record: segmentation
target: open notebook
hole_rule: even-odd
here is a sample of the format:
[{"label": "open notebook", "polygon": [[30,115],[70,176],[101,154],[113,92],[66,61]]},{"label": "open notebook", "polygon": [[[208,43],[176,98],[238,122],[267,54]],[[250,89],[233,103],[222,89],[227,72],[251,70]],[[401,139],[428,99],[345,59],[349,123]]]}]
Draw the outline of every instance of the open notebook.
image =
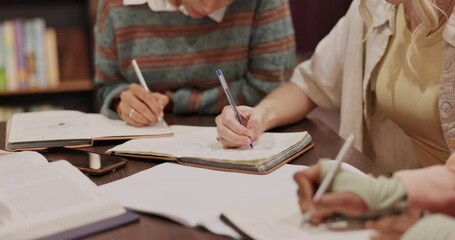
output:
[{"label": "open notebook", "polygon": [[[270,194],[266,197],[262,196],[256,196],[238,205],[227,208],[222,211],[222,217],[229,225],[234,227],[237,231],[251,239],[271,240],[280,239],[301,239],[324,240],[332,239],[343,240],[367,240],[374,231],[364,229],[362,221],[355,221],[339,220],[314,226],[310,224],[306,224],[302,225],[303,217],[297,200],[295,183],[288,183],[294,186],[294,191],[290,191],[289,186],[283,186],[286,190],[279,189],[279,194]],[[365,174],[348,164],[342,163],[341,168],[363,175]]]},{"label": "open notebook", "polygon": [[141,128],[131,127],[121,120],[110,119],[100,114],[90,113],[68,110],[58,110],[56,111],[51,111],[20,113],[14,114],[7,124],[6,145],[6,150],[16,150],[39,149],[52,147],[71,146],[88,146],[92,145],[94,141],[106,140],[129,139],[141,137],[153,137],[172,136],[172,131],[163,120],[158,125]]},{"label": "open notebook", "polygon": [[41,154],[34,152],[21,152],[0,156],[0,239],[35,239],[39,238],[60,239],[73,239],[78,238],[138,220],[138,216],[125,210],[122,206],[115,201],[102,195],[96,185],[92,182],[76,168],[71,165],[66,161],[60,161],[49,163]]},{"label": "open notebook", "polygon": [[[223,221],[220,216],[225,214],[236,226],[256,239],[292,239],[288,236],[300,239],[340,239],[368,239],[369,231],[363,230],[349,230],[339,233],[324,227],[301,229],[294,223],[300,219],[302,215],[297,205],[296,185],[293,179],[293,174],[308,167],[288,164],[267,175],[255,175],[230,172],[220,172],[168,163],[164,163],[152,168],[114,182],[100,186],[102,192],[118,201],[127,208],[136,211],[154,214],[165,217],[188,227],[203,227],[214,233],[229,236],[235,238],[241,238],[240,234]],[[276,203],[277,198],[286,200]],[[320,238],[327,235],[333,238]],[[351,167],[344,163],[342,167]],[[279,224],[274,226],[274,222]]]},{"label": "open notebook", "polygon": [[268,173],[283,165],[306,151],[312,147],[311,141],[311,137],[307,132],[277,133],[268,132],[261,134],[258,140],[254,144],[254,148],[226,149],[216,140],[217,133],[215,127],[201,127],[175,125],[171,126],[174,136],[169,138],[162,138],[134,139],[106,151],[116,155],[144,158],[152,158],[164,160],[176,161],[183,164],[222,170],[263,174]]}]

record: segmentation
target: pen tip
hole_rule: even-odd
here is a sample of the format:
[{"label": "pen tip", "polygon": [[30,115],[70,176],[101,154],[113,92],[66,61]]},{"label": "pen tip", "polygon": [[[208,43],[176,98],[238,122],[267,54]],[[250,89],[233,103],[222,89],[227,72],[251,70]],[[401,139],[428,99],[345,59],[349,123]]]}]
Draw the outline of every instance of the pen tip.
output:
[{"label": "pen tip", "polygon": [[222,74],[221,69],[217,69],[216,72],[218,76],[221,76]]}]

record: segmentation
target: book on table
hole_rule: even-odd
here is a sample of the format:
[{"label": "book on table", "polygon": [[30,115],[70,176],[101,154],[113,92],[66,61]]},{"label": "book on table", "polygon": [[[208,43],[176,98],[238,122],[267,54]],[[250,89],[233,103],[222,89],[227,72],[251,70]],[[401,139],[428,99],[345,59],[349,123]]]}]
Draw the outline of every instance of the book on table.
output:
[{"label": "book on table", "polygon": [[0,239],[35,239],[39,238],[60,239],[74,239],[79,238],[138,220],[137,215],[127,211],[118,203],[102,194],[96,185],[76,168],[64,160],[50,163],[40,154],[36,152],[20,152],[0,156]]},{"label": "book on table", "polygon": [[[116,200],[128,209],[135,211],[157,215],[174,221],[188,227],[201,227],[217,234],[229,236],[238,239],[245,233],[254,239],[368,239],[369,231],[361,229],[347,229],[339,225],[337,230],[325,226],[300,228],[302,214],[298,206],[297,186],[292,176],[297,172],[309,168],[305,166],[287,164],[268,175],[256,175],[231,172],[221,172],[170,163],[164,163],[111,183],[100,186],[100,190],[108,196]],[[343,164],[343,168],[353,169],[351,165]]]},{"label": "book on table", "polygon": [[55,111],[46,111],[38,112],[18,113],[14,114],[7,123],[6,144],[5,148],[8,150],[29,150],[42,149],[52,147],[72,146],[74,147],[91,146],[94,141],[113,140],[124,140],[142,137],[157,137],[172,136],[172,132],[164,120],[155,125],[142,128],[138,128],[128,125],[124,121],[117,119],[110,119],[101,114],[91,113],[85,113],[77,111],[67,110],[57,110]]},{"label": "book on table", "polygon": [[254,147],[252,149],[247,146],[243,148],[225,148],[216,140],[217,136],[216,127],[198,127],[192,126],[172,125],[171,128],[175,136],[167,138],[143,138],[130,140],[106,151],[111,154],[129,157],[157,159],[163,160],[174,161],[186,165],[202,167],[219,170],[261,174],[266,174],[271,172],[305,152],[313,146],[311,142],[311,136],[306,132],[300,132],[280,133],[268,132],[261,134],[257,141],[253,143]]}]

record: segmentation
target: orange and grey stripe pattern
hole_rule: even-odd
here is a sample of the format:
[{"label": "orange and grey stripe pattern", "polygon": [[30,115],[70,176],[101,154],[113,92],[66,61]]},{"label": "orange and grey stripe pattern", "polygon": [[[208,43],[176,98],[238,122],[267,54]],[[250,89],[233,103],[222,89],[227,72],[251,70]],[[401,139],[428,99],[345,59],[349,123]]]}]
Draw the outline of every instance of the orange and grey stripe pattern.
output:
[{"label": "orange and grey stripe pattern", "polygon": [[109,109],[110,102],[131,83],[137,82],[131,63],[132,58],[136,59],[151,90],[163,92],[173,91],[174,113],[218,113],[227,103],[215,73],[216,68],[222,68],[234,96],[239,104],[254,105],[268,93],[290,77],[293,65],[295,44],[289,8],[287,0],[236,0],[228,8],[222,23],[217,23],[208,18],[194,19],[177,12],[153,12],[146,6],[124,6],[121,0],[100,0],[95,28],[95,81],[99,89],[99,98],[103,105],[101,111],[111,117],[116,117],[115,113]]}]

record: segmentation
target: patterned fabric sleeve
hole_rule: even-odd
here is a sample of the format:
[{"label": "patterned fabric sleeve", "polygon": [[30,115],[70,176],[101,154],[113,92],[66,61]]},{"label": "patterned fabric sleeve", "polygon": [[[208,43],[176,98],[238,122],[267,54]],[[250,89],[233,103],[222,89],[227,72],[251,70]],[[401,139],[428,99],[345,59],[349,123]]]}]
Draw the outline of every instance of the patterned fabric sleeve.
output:
[{"label": "patterned fabric sleeve", "polygon": [[125,82],[120,70],[115,43],[115,33],[113,23],[109,15],[109,9],[122,4],[122,0],[99,0],[98,4],[97,17],[96,23],[94,27],[95,41],[95,83],[98,89],[97,94],[97,101],[101,103],[101,113],[111,118],[120,118],[110,107],[113,99],[119,96],[120,92],[129,87],[129,82]]},{"label": "patterned fabric sleeve", "polygon": [[[244,104],[253,106],[259,102],[262,98],[289,78],[291,74],[295,57],[295,43],[294,34],[288,1],[286,0],[260,0],[258,2],[254,18],[250,39],[248,62],[248,70],[245,75],[235,79],[226,78],[233,96],[239,105]],[[174,112],[179,113],[195,112],[202,113],[219,113],[228,102],[220,86],[215,88],[203,90],[197,90],[193,88],[183,88],[176,91],[173,97],[174,105]]]},{"label": "patterned fabric sleeve", "polygon": [[173,113],[218,113],[228,103],[215,73],[216,68],[222,68],[230,89],[238,104],[255,105],[269,92],[288,79],[291,73],[295,56],[295,43],[288,0],[266,0],[236,1],[227,9],[230,9],[222,23],[218,24],[209,19],[192,19],[180,13],[153,12],[146,6],[129,7],[122,4],[122,0],[100,0],[98,8],[97,22],[94,30],[96,42],[95,61],[95,82],[98,88],[98,97],[102,105],[101,112],[111,118],[119,117],[112,109],[112,101],[130,84],[137,81],[130,63],[133,58],[137,60],[150,88],[161,93],[172,92]]}]

